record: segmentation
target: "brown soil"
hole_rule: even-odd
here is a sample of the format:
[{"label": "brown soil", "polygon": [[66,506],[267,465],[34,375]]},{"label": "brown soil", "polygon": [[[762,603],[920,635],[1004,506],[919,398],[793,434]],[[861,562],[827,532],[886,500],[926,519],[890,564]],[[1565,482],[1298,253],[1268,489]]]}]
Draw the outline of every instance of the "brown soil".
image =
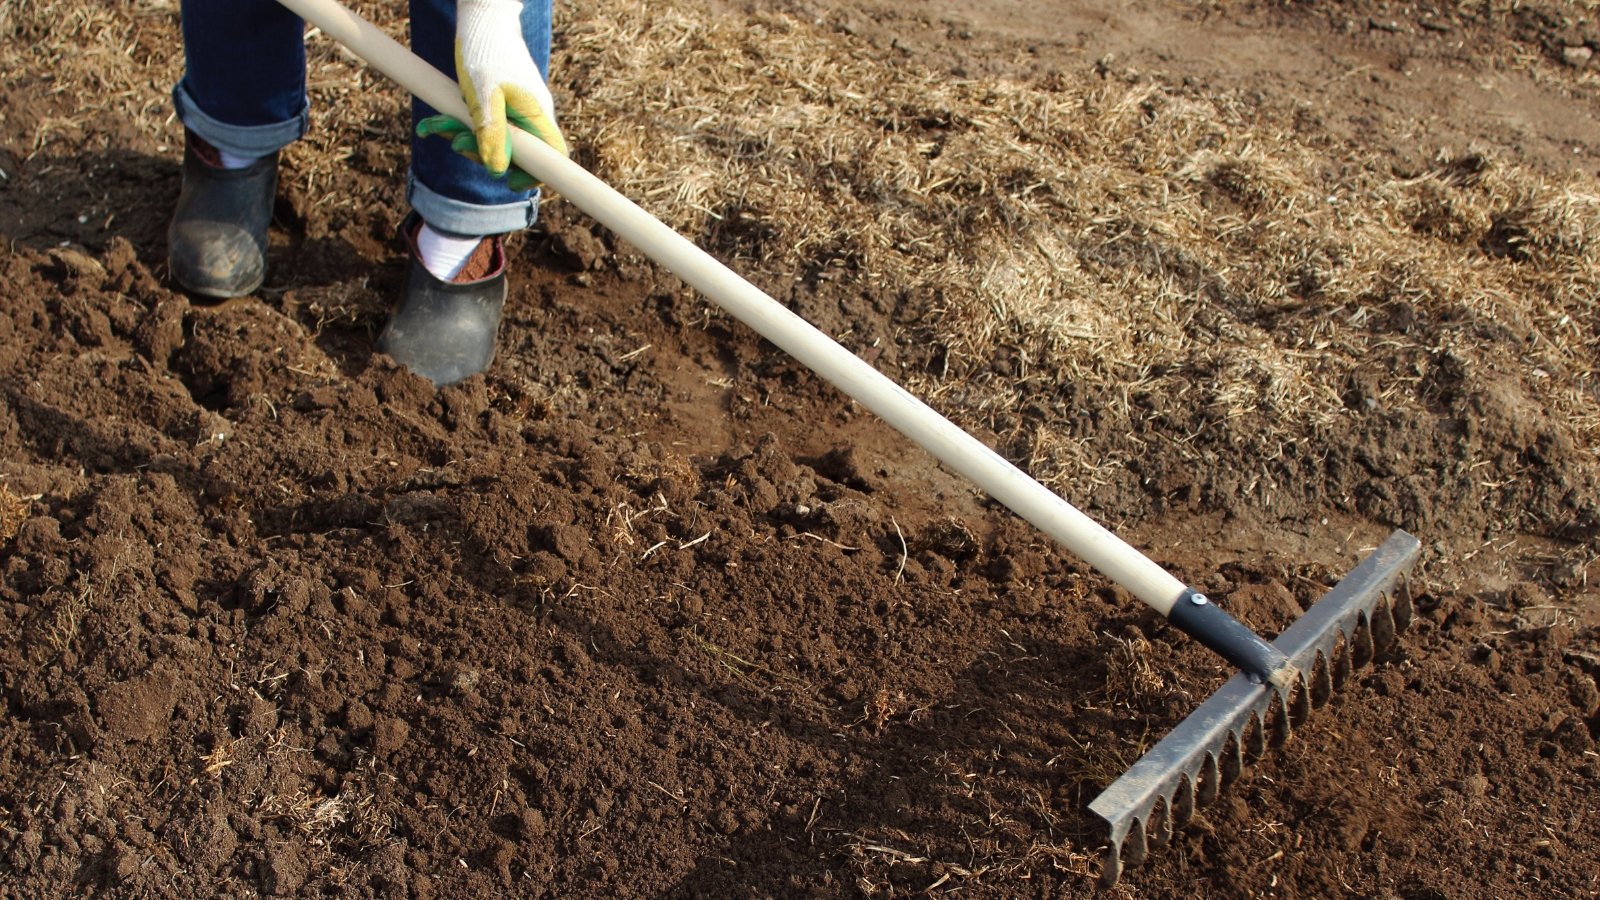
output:
[{"label": "brown soil", "polygon": [[[162,106],[178,43],[173,3],[55,3],[90,52],[42,65],[24,51],[53,41],[45,20],[0,6],[6,75],[0,127],[0,635],[0,894],[474,896],[1069,896],[1093,892],[1102,837],[1087,801],[1225,677],[1223,667],[1140,606],[559,200],[523,238],[499,358],[489,375],[437,393],[372,350],[401,269],[388,235],[400,216],[401,122],[327,128],[288,155],[268,285],[256,297],[205,307],[174,291],[164,274],[164,222],[178,183],[177,135]],[[1600,596],[1589,582],[1600,536],[1600,468],[1589,424],[1551,411],[1546,390],[1600,403],[1592,373],[1534,369],[1511,321],[1383,357],[1336,391],[1355,412],[1305,429],[1240,417],[1221,435],[1207,409],[1145,392],[1127,429],[1099,427],[1082,408],[1111,400],[1095,386],[1054,385],[1015,416],[1078,436],[1089,453],[1133,461],[1104,485],[1062,485],[1070,497],[1260,629],[1275,633],[1395,526],[1426,544],[1413,629],[1280,752],[1268,756],[1117,890],[1133,896],[1579,897],[1600,895]],[[1045,3],[1030,0],[806,1],[718,5],[719,17],[783,15],[900,59],[973,77],[1155,81],[1181,93],[1226,95],[1257,116],[1311,116],[1318,148],[1356,147],[1405,174],[1470,145],[1593,193],[1600,160],[1596,75],[1571,48],[1600,49],[1595,10],[1576,3],[1471,10],[1451,4]],[[932,296],[814,278],[783,295],[818,325],[901,376],[938,369]],[[952,409],[1024,462],[1024,428]],[[702,236],[719,256],[744,258],[756,236],[731,224]],[[1474,249],[1489,267],[1523,259],[1493,228]],[[1014,378],[1019,361],[996,353],[987,371]],[[1408,312],[1395,332],[1435,334]]]}]

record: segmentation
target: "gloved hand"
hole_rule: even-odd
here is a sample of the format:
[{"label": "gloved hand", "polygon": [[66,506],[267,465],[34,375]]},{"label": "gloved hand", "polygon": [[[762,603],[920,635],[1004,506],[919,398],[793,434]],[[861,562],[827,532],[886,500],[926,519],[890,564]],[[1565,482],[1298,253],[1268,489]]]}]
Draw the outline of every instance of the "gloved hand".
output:
[{"label": "gloved hand", "polygon": [[[416,135],[424,138],[437,136],[449,141],[454,151],[479,164],[485,163],[479,152],[477,138],[468,124],[448,115],[439,114],[422,119],[416,125]],[[507,175],[507,187],[514,191],[530,191],[541,187],[541,182],[534,176],[518,167],[511,167]]]},{"label": "gloved hand", "polygon": [[[566,142],[554,119],[552,96],[523,39],[520,20],[522,0],[457,0],[456,62],[458,81],[472,116],[477,158],[496,177],[505,175],[510,165],[511,147],[508,122],[529,132],[564,155],[568,153]],[[452,146],[465,153],[452,136]],[[445,129],[429,132],[449,136]]]}]

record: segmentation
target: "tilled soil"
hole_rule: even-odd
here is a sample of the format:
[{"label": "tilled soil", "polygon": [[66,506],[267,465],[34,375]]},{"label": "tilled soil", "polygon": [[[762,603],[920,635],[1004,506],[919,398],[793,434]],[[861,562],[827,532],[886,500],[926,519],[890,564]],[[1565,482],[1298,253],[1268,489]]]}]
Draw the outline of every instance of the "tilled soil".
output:
[{"label": "tilled soil", "polygon": [[[518,263],[499,358],[489,375],[437,392],[372,349],[400,270],[387,233],[401,213],[376,166],[353,165],[315,188],[377,198],[354,213],[307,204],[291,179],[274,232],[274,276],[259,296],[207,307],[176,293],[164,275],[162,227],[178,182],[175,158],[113,150],[112,227],[73,225],[94,160],[67,174],[9,148],[9,183],[52,184],[45,207],[9,187],[11,249],[0,262],[0,689],[0,890],[10,895],[700,896],[1075,895],[1093,892],[1103,837],[1087,801],[1227,676],[1216,660],[828,387],[558,202],[514,247]],[[1413,628],[1280,751],[1268,755],[1119,890],[1148,896],[1578,897],[1600,892],[1598,608],[1586,581],[1596,534],[1594,456],[1519,397],[1520,372],[1480,372],[1447,386],[1427,419],[1373,411],[1276,462],[1284,499],[1272,510],[1221,503],[1240,477],[1227,457],[1133,436],[1103,435],[1103,446],[1142,456],[1145,496],[1095,509],[1151,554],[1268,634],[1281,629],[1396,525],[1424,538]],[[867,354],[918,312],[888,301],[850,314],[798,297],[807,316]],[[1488,509],[1439,471],[1470,455],[1477,478],[1508,484]],[[1506,522],[1524,529],[1471,552],[1465,540]],[[1150,413],[1179,431],[1199,421],[1177,405]],[[920,364],[917,346],[894,347],[900,366]]]}]

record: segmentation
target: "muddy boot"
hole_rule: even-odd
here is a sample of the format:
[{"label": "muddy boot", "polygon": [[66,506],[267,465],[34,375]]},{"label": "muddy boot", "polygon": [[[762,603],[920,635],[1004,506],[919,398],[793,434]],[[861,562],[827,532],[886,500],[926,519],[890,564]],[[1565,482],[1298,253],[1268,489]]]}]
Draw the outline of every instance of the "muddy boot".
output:
[{"label": "muddy boot", "polygon": [[400,228],[409,250],[409,262],[400,302],[380,337],[379,348],[410,370],[429,379],[437,388],[449,385],[486,370],[494,357],[497,334],[506,296],[506,262],[503,241],[497,237],[485,238],[454,280],[447,282],[436,277],[424,267],[416,243],[422,220],[413,213]]},{"label": "muddy boot", "polygon": [[271,221],[277,177],[277,153],[266,156],[245,168],[229,170],[222,167],[218,151],[191,133],[186,140],[180,196],[169,228],[169,266],[176,281],[187,290],[207,297],[226,298],[245,296],[260,287],[264,277],[268,227]]}]

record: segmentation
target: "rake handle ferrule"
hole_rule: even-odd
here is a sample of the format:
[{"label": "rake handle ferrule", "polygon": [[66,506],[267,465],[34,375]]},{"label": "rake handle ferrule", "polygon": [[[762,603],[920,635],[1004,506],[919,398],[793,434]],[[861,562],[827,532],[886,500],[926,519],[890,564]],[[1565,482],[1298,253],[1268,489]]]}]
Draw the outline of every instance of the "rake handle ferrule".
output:
[{"label": "rake handle ferrule", "polygon": [[1239,668],[1255,683],[1270,683],[1285,691],[1294,673],[1294,668],[1288,657],[1199,592],[1188,588],[1168,613],[1168,621]]}]

